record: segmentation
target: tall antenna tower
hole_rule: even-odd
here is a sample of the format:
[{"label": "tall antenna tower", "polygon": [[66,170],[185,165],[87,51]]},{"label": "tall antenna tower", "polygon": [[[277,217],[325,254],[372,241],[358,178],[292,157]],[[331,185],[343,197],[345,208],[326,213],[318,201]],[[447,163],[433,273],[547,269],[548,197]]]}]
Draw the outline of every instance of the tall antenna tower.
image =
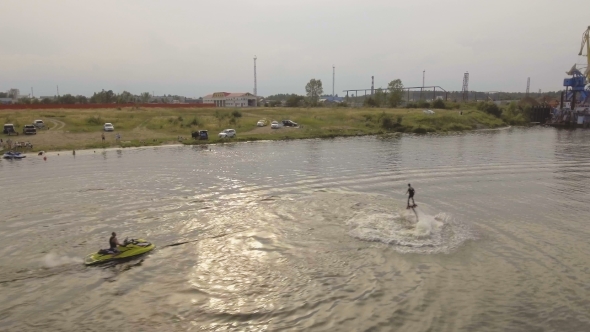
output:
[{"label": "tall antenna tower", "polygon": [[530,77],[528,77],[527,80],[526,96],[527,97],[529,96],[530,86]]},{"label": "tall antenna tower", "polygon": [[254,106],[257,107],[257,84],[256,67],[256,62],[257,58],[255,55],[254,60],[254,91],[255,101]]},{"label": "tall antenna tower", "polygon": [[464,74],[462,92],[462,100],[464,101],[468,100],[468,92],[469,74],[470,73],[466,72]]},{"label": "tall antenna tower", "polygon": [[60,97],[59,92],[59,87],[60,86],[56,85],[57,89],[57,97],[59,98]]},{"label": "tall antenna tower", "polygon": [[374,76],[372,76],[371,91],[371,95],[375,94],[374,93]]},{"label": "tall antenna tower", "polygon": [[333,64],[333,90],[332,97],[335,97],[334,87],[335,85],[335,67]]}]

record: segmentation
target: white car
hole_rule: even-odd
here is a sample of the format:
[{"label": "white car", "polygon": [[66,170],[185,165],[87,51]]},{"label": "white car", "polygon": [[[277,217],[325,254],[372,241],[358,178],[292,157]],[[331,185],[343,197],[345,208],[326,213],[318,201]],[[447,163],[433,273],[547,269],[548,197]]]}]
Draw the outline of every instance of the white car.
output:
[{"label": "white car", "polygon": [[277,121],[273,121],[271,124],[271,128],[274,129],[279,129],[280,127],[279,123]]},{"label": "white car", "polygon": [[435,114],[435,112],[431,110],[423,110],[423,113],[429,115]]},{"label": "white car", "polygon": [[267,125],[267,121],[265,120],[260,120],[257,122],[257,126],[259,127],[263,127]]},{"label": "white car", "polygon": [[114,131],[114,125],[113,127],[112,123],[105,123],[104,126],[104,131]]},{"label": "white car", "polygon": [[43,121],[44,120],[34,120],[33,124],[36,128],[40,129],[45,127],[45,125]]},{"label": "white car", "polygon": [[219,133],[219,138],[231,138],[236,137],[236,131],[233,129],[226,129]]}]

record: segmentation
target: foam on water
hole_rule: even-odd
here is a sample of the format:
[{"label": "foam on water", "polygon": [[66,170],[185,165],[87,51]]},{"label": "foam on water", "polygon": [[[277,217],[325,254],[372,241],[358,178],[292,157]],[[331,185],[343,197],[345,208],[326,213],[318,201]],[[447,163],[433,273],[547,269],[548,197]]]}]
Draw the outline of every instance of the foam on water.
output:
[{"label": "foam on water", "polygon": [[83,259],[78,257],[74,257],[63,255],[59,255],[55,253],[49,253],[42,258],[42,263],[44,267],[51,268],[64,265],[71,264],[78,264],[83,263]]},{"label": "foam on water", "polygon": [[349,228],[349,235],[360,240],[366,241],[379,242],[390,245],[396,250],[401,252],[436,253],[448,252],[458,246],[471,237],[468,231],[457,224],[449,214],[441,213],[434,215],[429,214],[424,211],[416,209],[416,211],[410,210],[400,210],[388,213],[381,211],[360,211],[347,221]]}]

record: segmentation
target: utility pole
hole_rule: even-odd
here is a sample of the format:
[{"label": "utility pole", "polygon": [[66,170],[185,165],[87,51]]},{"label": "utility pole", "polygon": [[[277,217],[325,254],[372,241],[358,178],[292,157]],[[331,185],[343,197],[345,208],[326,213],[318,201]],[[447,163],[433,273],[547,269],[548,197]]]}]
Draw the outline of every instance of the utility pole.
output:
[{"label": "utility pole", "polygon": [[335,97],[335,67],[333,64],[333,90],[332,97]]},{"label": "utility pole", "polygon": [[373,96],[374,92],[374,76],[372,76],[371,91],[371,96]]},{"label": "utility pole", "polygon": [[527,80],[526,96],[527,97],[529,96],[530,86],[530,77],[528,77]]},{"label": "utility pole", "polygon": [[420,91],[420,100],[422,100],[422,95],[425,84],[425,70],[423,70],[423,82],[422,87]]},{"label": "utility pole", "polygon": [[59,98],[60,97],[59,92],[59,87],[60,86],[56,85],[57,89],[57,97]]},{"label": "utility pole", "polygon": [[256,67],[256,62],[257,58],[255,54],[254,61],[254,92],[255,100],[254,107],[257,107],[257,84]]},{"label": "utility pole", "polygon": [[33,87],[31,87],[31,98],[34,98],[33,89]]}]

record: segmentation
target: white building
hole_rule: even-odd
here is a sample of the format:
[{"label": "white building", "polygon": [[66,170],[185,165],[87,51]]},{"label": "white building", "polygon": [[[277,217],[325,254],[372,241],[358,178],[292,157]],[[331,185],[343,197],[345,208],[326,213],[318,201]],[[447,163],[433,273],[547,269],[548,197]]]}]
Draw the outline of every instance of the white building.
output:
[{"label": "white building", "polygon": [[235,93],[221,92],[217,92],[203,97],[203,103],[212,103],[216,105],[216,107],[254,107],[256,98],[253,94],[249,93]]}]

